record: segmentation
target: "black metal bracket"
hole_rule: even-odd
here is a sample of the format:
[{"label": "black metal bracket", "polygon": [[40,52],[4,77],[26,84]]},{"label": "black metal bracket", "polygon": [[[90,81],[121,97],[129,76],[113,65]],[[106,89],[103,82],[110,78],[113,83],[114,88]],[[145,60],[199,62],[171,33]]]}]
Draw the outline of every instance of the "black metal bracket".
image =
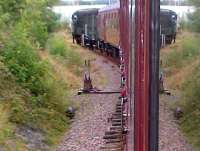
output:
[{"label": "black metal bracket", "polygon": [[84,90],[83,88],[79,90],[77,94],[79,95],[84,94],[111,94],[120,93],[120,91],[103,91],[95,89],[88,90]]}]

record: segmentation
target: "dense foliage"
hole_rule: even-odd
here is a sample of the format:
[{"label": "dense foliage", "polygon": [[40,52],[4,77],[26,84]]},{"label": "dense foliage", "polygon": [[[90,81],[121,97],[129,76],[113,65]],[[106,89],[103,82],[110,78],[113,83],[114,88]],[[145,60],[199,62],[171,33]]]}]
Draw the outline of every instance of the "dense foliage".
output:
[{"label": "dense foliage", "polygon": [[198,0],[188,0],[196,7],[195,12],[189,15],[189,26],[191,31],[196,32],[194,38],[192,39],[188,39],[188,41],[184,43],[183,42],[183,47],[182,52],[187,49],[187,51],[191,54],[189,57],[193,62],[197,64],[195,67],[190,66],[192,67],[190,68],[194,68],[192,72],[189,77],[186,78],[185,81],[182,86],[183,96],[184,96],[182,106],[184,110],[184,115],[182,119],[181,120],[181,126],[183,131],[188,137],[190,142],[199,148],[200,148],[200,92],[199,94],[200,86],[200,61],[199,63],[200,55],[200,50],[199,45],[200,37],[199,39],[200,27],[200,8],[199,10],[200,5],[200,1]]},{"label": "dense foliage", "polygon": [[200,8],[200,1],[198,0],[189,0],[189,2],[198,8],[199,6]]},{"label": "dense foliage", "polygon": [[30,95],[26,98],[22,100],[17,99],[13,99],[9,102],[11,109],[11,114],[9,118],[10,122],[42,130],[46,134],[48,143],[52,143],[54,137],[56,137],[66,129],[68,124],[68,118],[65,116],[64,111],[69,103],[67,100],[66,87],[61,80],[57,78],[53,75],[54,70],[47,61],[42,61],[38,54],[45,46],[50,33],[55,30],[58,24],[58,17],[51,11],[51,7],[57,0],[0,0],[0,45],[2,46],[0,49],[1,60],[16,79],[19,86],[26,90]]},{"label": "dense foliage", "polygon": [[26,0],[1,0],[0,3],[0,22],[6,24],[14,23],[16,21],[21,17],[21,14],[25,8],[26,4]]},{"label": "dense foliage", "polygon": [[20,24],[13,32],[6,43],[5,42],[4,50],[2,54],[4,57],[4,61],[5,63],[13,74],[17,77],[17,81],[24,86],[24,87],[29,89],[33,94],[37,96],[38,95],[45,92],[45,89],[42,83],[43,80],[40,78],[43,78],[45,74],[46,70],[45,64],[41,62],[38,57],[33,47],[30,42],[27,38],[27,34],[21,26]]},{"label": "dense foliage", "polygon": [[70,49],[65,43],[65,41],[63,37],[58,35],[53,35],[48,39],[47,44],[47,49],[49,50],[50,54],[60,56],[64,59],[65,59],[66,63],[71,66],[74,65],[81,65],[82,61],[81,63],[82,60],[80,56],[80,54],[75,51]]},{"label": "dense foliage", "polygon": [[48,32],[52,31],[55,27],[57,24],[57,16],[51,11],[50,6],[55,0],[31,0],[33,1],[27,0],[3,0],[1,1],[0,2],[0,27],[3,29],[8,29],[8,27],[14,30],[20,26],[25,30],[26,30],[27,36],[27,37],[40,47],[44,47],[46,41],[48,37]]},{"label": "dense foliage", "polygon": [[200,8],[199,10],[200,5],[200,1],[198,0],[189,0],[191,4],[195,6],[196,8],[195,12],[191,14],[188,16],[190,21],[189,24],[190,29],[195,32],[200,32]]},{"label": "dense foliage", "polygon": [[179,41],[175,44],[170,46],[171,50],[165,51],[161,51],[161,57],[163,60],[163,65],[166,70],[167,78],[167,82],[168,86],[172,89],[178,89],[181,93],[182,97],[172,106],[178,106],[182,109],[183,113],[183,117],[179,121],[181,129],[185,136],[187,136],[189,142],[198,147],[197,151],[200,147],[200,92],[199,94],[200,86],[200,49],[199,45],[200,39],[200,35],[197,33],[191,33],[185,32],[181,34],[183,35],[179,35]]},{"label": "dense foliage", "polygon": [[184,98],[184,102],[182,105],[184,109],[184,116],[181,120],[182,130],[183,128],[184,133],[186,133],[189,138],[190,142],[199,148],[200,148],[200,100],[200,92],[199,94],[200,86],[200,63],[199,63],[192,73],[192,76],[188,78],[185,82],[183,86]]},{"label": "dense foliage", "polygon": [[200,51],[199,46],[200,37],[196,35],[187,35],[187,37],[184,37],[184,38],[181,42],[180,48],[175,48],[174,51],[172,51],[166,55],[163,56],[164,62],[164,67],[173,68],[179,69],[190,63],[200,55]]}]

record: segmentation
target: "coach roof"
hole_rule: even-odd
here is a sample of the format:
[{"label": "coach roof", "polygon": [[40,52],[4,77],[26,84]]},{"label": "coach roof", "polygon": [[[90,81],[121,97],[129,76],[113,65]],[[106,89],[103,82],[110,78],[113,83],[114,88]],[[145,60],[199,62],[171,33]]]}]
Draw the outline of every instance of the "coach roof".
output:
[{"label": "coach roof", "polygon": [[118,9],[120,8],[120,4],[118,2],[117,4],[111,5],[108,6],[103,8],[99,9],[99,13],[104,12],[105,12]]},{"label": "coach roof", "polygon": [[160,12],[163,13],[171,13],[175,14],[177,13],[173,11],[168,9],[160,9]]},{"label": "coach roof", "polygon": [[81,9],[74,12],[74,14],[79,14],[84,15],[91,14],[95,13],[93,14],[97,14],[99,9],[97,8],[90,8],[86,9]]}]

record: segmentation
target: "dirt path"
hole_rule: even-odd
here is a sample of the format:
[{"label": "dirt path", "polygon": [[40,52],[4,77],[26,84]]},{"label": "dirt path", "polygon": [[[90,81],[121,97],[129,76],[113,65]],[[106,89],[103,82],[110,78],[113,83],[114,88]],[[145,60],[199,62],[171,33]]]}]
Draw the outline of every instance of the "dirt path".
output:
[{"label": "dirt path", "polygon": [[[105,132],[108,127],[107,119],[111,114],[114,110],[115,105],[119,95],[117,94],[106,94],[102,95],[95,94],[83,95],[79,96],[75,95],[72,97],[74,101],[81,105],[77,113],[74,121],[71,126],[71,129],[66,134],[63,139],[61,143],[54,151],[99,151],[99,149],[103,143],[103,137]],[[119,70],[117,66],[110,62],[105,60],[103,57],[99,56],[97,59],[92,62],[92,64],[95,64],[95,69],[91,76],[94,82],[99,78],[99,72],[103,73],[105,79],[102,81],[106,80],[106,85],[103,81],[100,85],[96,86],[101,89],[110,90],[118,90],[119,86]],[[100,83],[102,82],[97,82]]]},{"label": "dirt path", "polygon": [[[179,128],[179,126],[176,120],[174,120],[172,109],[171,111],[169,105],[170,104],[180,99],[180,95],[178,92],[174,92],[171,96],[163,95],[160,96],[160,109],[159,114],[160,112],[160,124],[159,126],[160,140],[159,144],[160,142],[159,150],[162,151],[194,151],[196,150],[192,149],[192,146],[187,143],[186,139],[181,132]],[[173,95],[174,94],[176,95]]]}]

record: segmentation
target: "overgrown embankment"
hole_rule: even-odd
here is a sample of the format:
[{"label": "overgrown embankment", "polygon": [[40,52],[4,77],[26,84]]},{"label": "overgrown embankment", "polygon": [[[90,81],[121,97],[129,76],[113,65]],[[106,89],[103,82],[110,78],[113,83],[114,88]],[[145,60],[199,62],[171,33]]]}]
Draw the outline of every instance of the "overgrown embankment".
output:
[{"label": "overgrown embankment", "polygon": [[195,33],[188,33],[186,32],[180,35],[177,43],[168,47],[161,51],[161,57],[163,61],[163,65],[166,75],[166,84],[168,88],[181,91],[182,97],[180,101],[176,102],[175,106],[180,106],[183,110],[183,116],[180,120],[181,129],[188,139],[188,141],[198,148],[200,148],[200,92],[199,94],[200,86],[200,49],[199,45],[200,41],[200,35]]},{"label": "overgrown embankment", "polygon": [[[69,81],[73,81],[71,77],[79,78],[81,69],[82,59],[79,54],[73,51],[74,48],[67,43],[64,36],[59,36],[53,33],[59,29],[58,17],[52,12],[50,8],[57,0],[48,0],[44,1],[32,0],[33,1],[20,0],[12,1],[2,0],[0,4],[0,85],[0,150],[9,151],[17,150],[15,151],[42,150],[49,150],[48,146],[57,143],[59,139],[69,126],[69,119],[65,115],[65,110],[71,103],[68,97],[68,93],[72,88]],[[66,75],[72,75],[67,79],[63,77],[58,70],[59,66],[55,66],[58,60],[67,66],[65,67],[70,69]],[[46,54],[48,58],[42,58],[41,52]],[[49,59],[49,53],[56,57]]]}]

